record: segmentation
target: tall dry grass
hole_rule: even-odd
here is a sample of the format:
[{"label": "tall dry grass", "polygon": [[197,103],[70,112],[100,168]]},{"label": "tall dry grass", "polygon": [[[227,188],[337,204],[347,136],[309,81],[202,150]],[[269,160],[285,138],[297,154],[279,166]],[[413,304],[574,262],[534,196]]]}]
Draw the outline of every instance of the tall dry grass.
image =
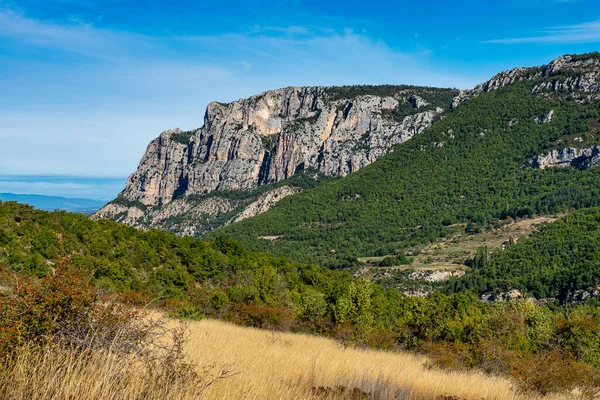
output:
[{"label": "tall dry grass", "polygon": [[516,393],[508,379],[471,372],[452,372],[428,368],[426,358],[403,353],[345,348],[339,343],[325,338],[285,333],[279,334],[257,329],[245,328],[214,320],[204,320],[190,324],[191,332],[186,351],[190,358],[196,362],[220,366],[234,363],[231,369],[241,373],[208,388],[204,395],[208,399],[296,399],[325,398],[421,399],[510,400],[527,398]]},{"label": "tall dry grass", "polygon": [[[79,353],[50,346],[43,351],[26,348],[19,352],[12,371],[0,374],[0,398],[13,400],[38,399],[198,399],[387,399],[510,400],[527,398],[516,393],[507,379],[477,373],[449,372],[426,367],[426,359],[408,354],[346,348],[332,340],[304,335],[271,333],[267,331],[241,327],[215,320],[206,320],[189,323],[189,338],[183,349],[189,361],[195,364],[197,375],[179,374],[169,368],[169,362],[157,368],[146,368],[138,358],[108,351],[88,350]],[[224,368],[228,377],[222,379]]]},{"label": "tall dry grass", "polygon": [[20,352],[12,370],[0,375],[0,398],[13,400],[50,399],[146,399],[152,400],[173,399],[195,399],[199,397],[197,388],[184,379],[174,379],[171,383],[158,378],[149,370],[142,367],[138,359],[133,356],[124,356],[118,353],[105,352],[94,350],[82,352],[69,351],[55,348],[47,348],[44,350],[24,349]]}]

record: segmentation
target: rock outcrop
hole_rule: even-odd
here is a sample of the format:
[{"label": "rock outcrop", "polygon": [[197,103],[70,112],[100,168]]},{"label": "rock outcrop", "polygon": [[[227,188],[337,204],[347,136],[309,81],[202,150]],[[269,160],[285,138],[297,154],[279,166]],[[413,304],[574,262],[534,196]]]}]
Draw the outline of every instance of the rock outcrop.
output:
[{"label": "rock outcrop", "polygon": [[269,210],[273,206],[284,198],[299,192],[298,188],[287,186],[283,186],[269,191],[262,195],[255,201],[248,205],[232,222],[238,222],[243,220],[263,213]]},{"label": "rock outcrop", "polygon": [[535,168],[543,169],[551,167],[564,167],[571,166],[580,169],[586,169],[600,165],[600,146],[590,146],[592,147],[577,149],[579,148],[570,147],[558,150],[553,150],[546,154],[535,156],[529,163]]},{"label": "rock outcrop", "polygon": [[213,102],[207,108],[203,127],[193,132],[182,132],[178,129],[165,131],[148,146],[136,172],[129,177],[126,188],[121,194],[122,198],[151,206],[164,205],[181,195],[202,194],[215,190],[249,190],[261,185],[278,182],[306,169],[317,170],[328,176],[344,176],[371,163],[397,145],[428,128],[444,109],[430,105],[424,98],[409,90],[399,90],[386,95],[363,95],[350,98],[331,99],[331,89],[322,87],[288,87],[226,104]]},{"label": "rock outcrop", "polygon": [[538,124],[544,124],[548,123],[552,121],[554,117],[554,110],[550,110],[548,113],[537,118],[535,121]]},{"label": "rock outcrop", "polygon": [[600,98],[600,56],[596,53],[591,55],[586,55],[582,57],[569,55],[562,56],[555,59],[547,65],[542,67],[522,68],[516,68],[499,73],[486,82],[476,85],[473,89],[463,90],[452,100],[452,108],[456,107],[463,102],[486,92],[519,82],[540,80],[533,88],[532,93],[544,96],[557,95],[570,96],[571,100],[583,102],[596,100]]},{"label": "rock outcrop", "polygon": [[[314,171],[326,176],[344,176],[364,167],[390,151],[397,145],[424,131],[448,108],[457,91],[446,89],[423,88],[406,86],[364,86],[335,88],[323,87],[291,87],[270,91],[226,104],[215,102],[208,104],[202,128],[184,133],[179,129],[166,130],[150,143],[137,169],[129,178],[117,201],[109,204],[95,214],[95,218],[109,218],[140,227],[164,227],[165,219],[174,219],[172,210],[177,206],[177,215],[182,215],[189,196],[205,196],[214,191],[250,190],[287,179],[299,172]],[[236,220],[264,211],[276,202],[274,198],[253,199],[258,202],[235,217]],[[217,208],[219,213],[232,211],[226,207]],[[205,205],[195,204],[203,210]],[[283,195],[280,188],[278,198]]]}]

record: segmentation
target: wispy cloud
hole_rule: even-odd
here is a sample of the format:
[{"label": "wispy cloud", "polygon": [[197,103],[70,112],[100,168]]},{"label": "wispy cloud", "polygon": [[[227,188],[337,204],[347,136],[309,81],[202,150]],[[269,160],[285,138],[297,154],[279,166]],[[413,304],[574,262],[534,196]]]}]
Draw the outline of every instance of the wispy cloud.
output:
[{"label": "wispy cloud", "polygon": [[567,26],[554,27],[540,32],[536,35],[524,37],[495,39],[493,40],[484,41],[484,43],[514,44],[525,43],[540,43],[563,44],[586,43],[595,43],[600,42],[600,20]]},{"label": "wispy cloud", "polygon": [[33,45],[41,46],[103,59],[118,59],[126,56],[127,50],[131,48],[131,44],[135,43],[136,48],[152,45],[141,36],[99,29],[89,23],[85,23],[79,20],[72,20],[65,24],[60,24],[28,18],[22,14],[15,11],[5,9],[0,11],[0,36]]},{"label": "wispy cloud", "polygon": [[77,19],[58,22],[32,18],[19,11],[4,9],[0,7],[0,45],[11,42],[10,50],[19,49],[13,54],[0,50],[0,93],[11,93],[10,98],[0,96],[0,138],[3,144],[0,171],[9,174],[37,173],[126,175],[134,170],[148,142],[165,129],[176,127],[191,129],[202,125],[204,108],[210,100],[229,101],[279,87],[294,85],[325,85],[398,83],[466,87],[476,83],[477,77],[452,76],[440,68],[428,66],[429,54],[403,52],[361,31],[357,32],[342,25],[337,28],[290,25],[276,26],[267,25],[250,27],[246,32],[200,35],[169,36],[165,34],[153,36],[100,28],[96,24]]}]

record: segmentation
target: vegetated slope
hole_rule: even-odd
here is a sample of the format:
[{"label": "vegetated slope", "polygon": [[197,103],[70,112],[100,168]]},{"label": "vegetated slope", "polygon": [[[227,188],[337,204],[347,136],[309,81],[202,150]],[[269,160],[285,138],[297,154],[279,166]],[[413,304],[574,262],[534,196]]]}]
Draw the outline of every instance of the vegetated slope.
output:
[{"label": "vegetated slope", "polygon": [[[126,186],[117,199],[103,207],[94,217],[111,219],[136,227],[169,229],[181,234],[198,236],[218,226],[262,212],[282,198],[303,189],[289,182],[288,188],[254,191],[258,187],[285,181],[299,173],[309,171],[328,177],[344,176],[362,168],[393,149],[394,145],[403,142],[425,130],[450,107],[457,90],[399,85],[377,86],[311,87],[290,87],[270,91],[226,104],[213,102],[208,105],[202,128],[186,132],[176,129],[166,131],[150,143],[136,170],[128,179]],[[246,197],[210,196],[216,191],[251,191]]]},{"label": "vegetated slope", "polygon": [[292,177],[273,184],[263,185],[251,190],[215,190],[205,194],[190,194],[176,199],[163,206],[154,207],[145,205],[137,201],[130,201],[121,196],[111,202],[93,215],[93,219],[110,219],[136,228],[155,228],[169,231],[179,235],[198,236],[220,227],[257,215],[265,211],[282,199],[301,191],[315,187],[323,183],[332,181],[338,178],[326,176],[313,169],[297,172]]},{"label": "vegetated slope", "polygon": [[[600,385],[600,317],[594,304],[578,305],[565,310],[558,305],[540,306],[525,301],[494,304],[481,302],[475,295],[437,293],[427,298],[405,298],[398,290],[388,290],[365,280],[353,278],[348,272],[297,263],[287,259],[246,250],[232,238],[220,237],[213,243],[156,230],[142,231],[110,221],[94,221],[78,214],[39,211],[13,202],[0,203],[0,347],[20,340],[18,330],[30,331],[23,321],[52,321],[71,310],[69,304],[77,301],[78,287],[73,287],[67,293],[53,283],[74,267],[83,275],[73,285],[91,282],[103,293],[131,304],[163,306],[173,315],[194,319],[211,316],[244,325],[280,331],[288,330],[331,336],[348,345],[357,344],[391,350],[400,349],[427,353],[437,365],[459,368],[479,368],[496,374],[511,374],[523,390],[535,392],[567,392],[578,386],[597,390]],[[38,279],[26,287],[14,284],[19,275],[34,276]],[[24,303],[13,293],[21,293],[29,299]],[[60,307],[56,307],[55,296],[61,299]],[[547,367],[539,372],[541,361]]]},{"label": "vegetated slope", "polygon": [[[577,168],[537,168],[531,164],[535,156],[569,146],[584,147],[600,143],[599,120],[600,62],[593,54],[579,58],[562,57],[544,68],[518,69],[499,75],[461,104],[425,132],[396,147],[395,151],[352,175],[283,200],[266,214],[223,228],[219,232],[233,234],[249,247],[287,255],[301,261],[316,261],[332,266],[351,265],[357,257],[391,254],[416,244],[431,241],[449,232],[449,225],[458,222],[482,223],[490,219],[560,212],[600,204],[600,170],[583,163]],[[265,236],[278,238],[272,241],[261,240]]]},{"label": "vegetated slope", "polygon": [[[473,271],[462,278],[449,283],[451,290],[458,291],[468,289],[481,293],[492,292],[504,292],[514,289],[520,290],[537,298],[556,297],[563,301],[572,297],[579,290],[588,291],[585,296],[596,295],[600,281],[600,208],[580,210],[543,227],[530,238],[524,238],[502,251],[495,251],[490,255],[483,248],[473,262]],[[579,293],[579,298],[584,293]]]},{"label": "vegetated slope", "polygon": [[[262,296],[267,299],[271,296],[261,292],[260,286],[275,284],[273,280],[283,279],[285,290],[297,290],[307,282],[310,287],[317,282],[328,282],[321,288],[326,289],[329,284],[345,285],[352,279],[349,274],[296,263],[290,260],[243,249],[239,243],[222,237],[213,243],[190,237],[179,237],[170,232],[155,230],[143,231],[108,220],[94,221],[83,215],[59,211],[47,212],[13,202],[0,203],[0,264],[8,265],[17,272],[32,274],[41,277],[53,274],[53,267],[67,258],[71,265],[94,269],[93,283],[107,292],[119,292],[137,290],[147,290],[152,296],[184,297],[192,283],[209,280],[220,281],[240,273],[240,280],[249,279],[252,284],[248,293],[241,291],[239,301],[249,301]],[[236,285],[230,279],[227,285]]]}]

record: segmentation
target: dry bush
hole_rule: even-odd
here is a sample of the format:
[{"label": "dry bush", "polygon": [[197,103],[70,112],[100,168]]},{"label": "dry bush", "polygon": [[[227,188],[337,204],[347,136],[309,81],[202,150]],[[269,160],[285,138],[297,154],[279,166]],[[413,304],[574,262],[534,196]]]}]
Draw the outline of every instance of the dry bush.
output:
[{"label": "dry bush", "polygon": [[522,392],[532,394],[536,393],[544,395],[551,393],[568,393],[578,388],[583,397],[595,398],[593,389],[594,371],[588,364],[574,360],[570,354],[557,348],[547,353],[529,355],[525,357],[513,358],[510,362],[512,375],[516,382],[519,388]]},{"label": "dry bush", "polygon": [[9,400],[44,399],[157,399],[198,399],[209,386],[230,374],[226,369],[218,375],[210,377],[208,369],[198,371],[192,364],[183,364],[176,351],[171,358],[160,359],[142,359],[132,354],[124,356],[118,352],[90,349],[76,350],[47,345],[43,348],[28,346],[23,347],[14,359],[10,369],[3,370],[0,374],[0,398]]},{"label": "dry bush", "polygon": [[49,398],[64,399],[83,398],[87,399],[106,398],[129,399],[198,398],[208,386],[233,374],[228,368],[214,373],[214,366],[199,367],[186,359],[184,349],[189,333],[187,325],[180,323],[175,325],[163,316],[149,316],[144,310],[124,305],[108,298],[101,297],[87,281],[85,275],[66,264],[58,267],[54,276],[38,279],[12,274],[12,279],[4,279],[4,289],[0,294],[0,350],[3,354],[0,364],[0,392],[2,398],[15,399]]},{"label": "dry bush", "polygon": [[287,331],[293,323],[293,313],[289,310],[285,308],[263,304],[244,304],[237,310],[233,310],[227,318],[234,322],[243,325],[265,329],[283,331]]}]

